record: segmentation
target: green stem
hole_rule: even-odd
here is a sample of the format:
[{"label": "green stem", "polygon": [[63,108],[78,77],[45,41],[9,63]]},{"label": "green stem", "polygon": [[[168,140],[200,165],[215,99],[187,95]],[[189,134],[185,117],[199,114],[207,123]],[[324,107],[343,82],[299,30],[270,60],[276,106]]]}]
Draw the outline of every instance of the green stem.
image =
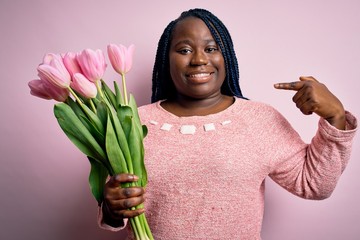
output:
[{"label": "green stem", "polygon": [[130,218],[130,221],[133,233],[134,233],[135,237],[136,240],[150,240],[148,236],[147,235],[141,220],[140,217],[141,216],[137,216],[133,218]]},{"label": "green stem", "polygon": [[132,230],[135,236],[135,239],[140,239],[140,238],[137,227],[136,226],[135,220],[134,218],[130,218],[130,222],[131,224]]},{"label": "green stem", "polygon": [[[76,101],[84,111],[86,114],[86,112],[83,105],[84,104],[83,102],[71,88],[72,87],[68,87],[68,89],[72,95],[73,95],[76,100]],[[92,100],[93,99],[89,99],[90,104],[92,109],[95,114],[96,114],[97,110],[96,112],[96,108]]]},{"label": "green stem", "polygon": [[124,104],[127,105],[128,105],[127,89],[126,85],[126,81],[125,74],[121,74],[122,78],[123,95],[124,99]]},{"label": "green stem", "polygon": [[97,113],[96,108],[92,100],[93,99],[89,99],[90,105],[94,113]]},{"label": "green stem", "polygon": [[146,218],[145,214],[144,213],[140,215],[140,216],[142,220],[142,224],[145,229],[145,231],[150,240],[154,240],[154,238],[151,231]]},{"label": "green stem", "polygon": [[139,216],[138,216],[134,217],[134,218],[137,230],[139,231],[139,235],[141,240],[149,240],[146,234],[145,230],[142,225],[140,220]]},{"label": "green stem", "polygon": [[96,81],[95,83],[97,90],[101,97],[101,98],[105,100],[105,98],[101,88],[101,81]]},{"label": "green stem", "polygon": [[[138,219],[136,221],[132,227],[136,228],[139,235],[143,237],[138,239],[154,240],[154,238],[152,234],[145,215],[143,212],[142,214],[134,218],[134,219]],[[144,208],[144,204],[140,204],[137,206],[130,209],[133,210],[141,208]]]},{"label": "green stem", "polygon": [[68,89],[72,95],[73,95],[76,100],[80,105],[81,107],[83,103],[81,100],[77,95],[71,88],[72,87],[68,87]]}]

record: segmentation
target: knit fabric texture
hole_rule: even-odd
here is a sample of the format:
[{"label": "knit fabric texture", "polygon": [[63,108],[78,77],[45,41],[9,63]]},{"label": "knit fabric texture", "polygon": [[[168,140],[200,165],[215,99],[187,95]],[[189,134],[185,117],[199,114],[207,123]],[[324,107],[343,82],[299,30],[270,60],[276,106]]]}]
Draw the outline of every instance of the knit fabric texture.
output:
[{"label": "knit fabric texture", "polygon": [[[145,140],[145,162],[148,174],[145,206],[147,219],[155,239],[160,240],[260,239],[264,208],[265,178],[268,176],[288,191],[300,197],[308,199],[323,199],[330,196],[350,157],[352,142],[357,126],[357,120],[351,113],[346,112],[347,125],[345,131],[338,130],[323,119],[319,119],[318,130],[310,144],[306,144],[285,118],[277,111],[267,104],[236,98],[235,103],[222,112],[205,116],[178,117],[163,109],[159,102],[139,107],[139,113],[143,124],[147,125],[149,131]],[[101,210],[99,212],[99,224],[104,228],[115,231],[119,230],[108,226],[102,222]]]}]

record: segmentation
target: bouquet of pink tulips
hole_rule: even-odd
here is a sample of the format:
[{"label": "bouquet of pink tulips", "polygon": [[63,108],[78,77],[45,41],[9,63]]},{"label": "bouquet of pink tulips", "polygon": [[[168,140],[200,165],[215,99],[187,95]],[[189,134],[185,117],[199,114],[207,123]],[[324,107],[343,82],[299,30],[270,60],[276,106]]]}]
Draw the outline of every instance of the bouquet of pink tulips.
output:
[{"label": "bouquet of pink tulips", "polygon": [[[108,176],[120,173],[129,173],[137,175],[140,179],[135,183],[128,184],[125,186],[139,186],[146,187],[147,177],[144,161],[144,153],[143,140],[147,133],[147,127],[141,124],[138,114],[136,102],[133,96],[127,94],[125,74],[131,69],[134,49],[133,44],[128,48],[121,45],[110,44],[107,48],[110,61],[115,71],[122,76],[122,87],[120,88],[115,80],[113,92],[102,79],[106,66],[104,53],[100,50],[95,51],[88,49],[78,53],[69,52],[63,55],[49,53],[45,55],[43,61],[37,68],[39,79],[30,81],[29,85],[32,95],[46,99],[53,99],[61,103],[54,104],[54,113],[61,128],[68,137],[89,159],[91,166],[89,181],[92,193],[100,205],[103,199],[103,189]],[[129,219],[136,239],[153,239],[145,215]]]}]

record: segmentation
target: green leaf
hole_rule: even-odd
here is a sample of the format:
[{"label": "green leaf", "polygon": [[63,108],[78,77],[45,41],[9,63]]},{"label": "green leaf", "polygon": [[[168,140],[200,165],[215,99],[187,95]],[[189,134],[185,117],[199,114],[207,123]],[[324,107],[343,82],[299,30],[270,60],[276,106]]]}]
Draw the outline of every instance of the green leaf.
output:
[{"label": "green leaf", "polygon": [[133,115],[135,123],[137,127],[143,138],[147,135],[145,134],[144,134],[142,125],[141,124],[140,118],[138,112],[138,110],[135,98],[134,97],[132,94],[130,94],[129,105],[131,108],[133,112]]},{"label": "green leaf", "polygon": [[148,129],[146,125],[142,125],[143,138],[145,138],[146,137],[148,133]]},{"label": "green leaf", "polygon": [[91,170],[89,176],[89,183],[91,191],[93,195],[97,201],[99,205],[99,207],[103,200],[103,196],[104,186],[106,182],[107,177],[109,173],[105,166],[94,159],[90,157],[87,158],[89,159],[91,166]]},{"label": "green leaf", "polygon": [[92,99],[92,100],[94,104],[96,108],[100,102],[101,102],[99,93],[97,96],[97,97]]},{"label": "green leaf", "polygon": [[104,147],[105,145],[105,132],[103,133],[99,132],[99,131],[93,123],[85,116],[81,115],[79,118],[82,122],[86,124],[87,128],[93,137],[94,137],[101,147]]},{"label": "green leaf", "polygon": [[110,102],[115,109],[116,107],[116,98],[114,93],[113,92],[103,80],[101,80],[102,87],[103,91],[105,94],[105,95]]},{"label": "green leaf", "polygon": [[105,144],[106,150],[107,155],[113,171],[113,173],[117,174],[120,173],[127,173],[128,171],[124,155],[119,145],[118,140],[111,121],[110,116],[108,116],[106,132]]},{"label": "green leaf", "polygon": [[99,118],[91,109],[86,106],[87,105],[81,104],[82,108],[88,118],[95,128],[101,133],[105,133],[105,128],[102,121]]},{"label": "green leaf", "polygon": [[114,81],[114,87],[115,91],[116,99],[117,106],[121,106],[119,105],[123,106],[124,104],[124,100],[121,93],[120,89],[116,81]]},{"label": "green leaf", "polygon": [[82,119],[87,118],[87,117],[83,110],[80,108],[79,104],[69,97],[66,102],[72,109],[74,112],[82,122],[89,131],[90,127],[89,125],[88,127],[89,121],[85,121]]},{"label": "green leaf", "polygon": [[[87,118],[89,117],[84,113],[83,109],[79,106],[79,104],[70,98],[67,99],[67,104],[71,107],[74,112],[86,128],[88,129],[92,136],[94,136],[94,137],[101,146],[104,146],[105,142],[105,131],[104,128],[102,132],[99,131],[97,126]],[[106,116],[105,119],[100,119],[101,122],[106,122]]]},{"label": "green leaf", "polygon": [[81,151],[86,155],[104,162],[107,159],[106,154],[93,136],[76,115],[70,106],[64,103],[59,103],[54,105],[54,113],[60,126],[64,132],[68,137],[77,147]]},{"label": "green leaf", "polygon": [[102,123],[105,123],[107,120],[108,113],[108,109],[105,102],[102,101],[97,104],[97,115],[99,119]]},{"label": "green leaf", "polygon": [[112,110],[110,111],[111,115],[111,120],[113,124],[117,139],[122,152],[123,153],[127,164],[128,170],[129,173],[133,173],[133,169],[132,165],[130,152],[126,135],[118,118],[116,113]]},{"label": "green leaf", "polygon": [[142,133],[141,133],[136,125],[134,118],[131,125],[131,129],[129,139],[129,146],[134,172],[134,174],[138,176],[139,178],[139,182],[141,186],[145,187],[147,183],[147,173],[145,168],[144,159],[144,149],[142,137]]},{"label": "green leaf", "polygon": [[131,127],[131,119],[133,116],[133,112],[130,106],[123,106],[119,105],[117,109],[117,116],[120,122],[126,136],[126,140],[127,138],[128,140]]}]

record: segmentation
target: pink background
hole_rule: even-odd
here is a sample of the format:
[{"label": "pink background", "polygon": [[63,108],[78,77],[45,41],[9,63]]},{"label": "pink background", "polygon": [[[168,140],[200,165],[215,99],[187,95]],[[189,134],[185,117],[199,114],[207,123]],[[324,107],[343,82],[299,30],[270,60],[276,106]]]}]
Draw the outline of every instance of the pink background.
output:
[{"label": "pink background", "polygon": [[[43,100],[30,96],[27,81],[37,78],[36,68],[46,52],[60,53],[88,48],[105,50],[108,43],[136,44],[135,66],[128,76],[129,88],[136,96],[140,104],[148,103],[150,98],[151,76],[157,42],[165,26],[184,10],[195,7],[208,8],[225,23],[232,34],[240,66],[241,86],[244,94],[252,99],[269,103],[285,115],[306,141],[310,141],[316,129],[318,116],[302,116],[291,101],[292,93],[273,89],[272,84],[276,82],[294,81],[301,75],[312,75],[327,85],[342,101],[346,108],[359,117],[360,71],[360,2],[356,0],[289,1],[285,0],[253,1],[168,1],[70,0],[55,1],[43,0],[24,1],[16,0],[0,0],[0,7],[0,53],[1,89],[0,146],[1,156],[0,179],[1,194],[0,201],[0,239],[8,240],[17,239],[50,239],[54,240],[73,239],[122,239],[122,234],[103,231],[98,228],[96,222],[96,202],[91,196],[87,181],[89,166],[87,159],[73,146],[60,129],[53,115],[52,109],[54,102]],[[283,190],[268,179],[266,195],[266,208],[262,235],[264,240],[360,239],[360,194],[359,159],[360,155],[359,136],[355,140],[352,158],[331,198],[323,201],[312,201],[300,199]],[[105,78],[109,82],[119,78],[109,65]]]}]

